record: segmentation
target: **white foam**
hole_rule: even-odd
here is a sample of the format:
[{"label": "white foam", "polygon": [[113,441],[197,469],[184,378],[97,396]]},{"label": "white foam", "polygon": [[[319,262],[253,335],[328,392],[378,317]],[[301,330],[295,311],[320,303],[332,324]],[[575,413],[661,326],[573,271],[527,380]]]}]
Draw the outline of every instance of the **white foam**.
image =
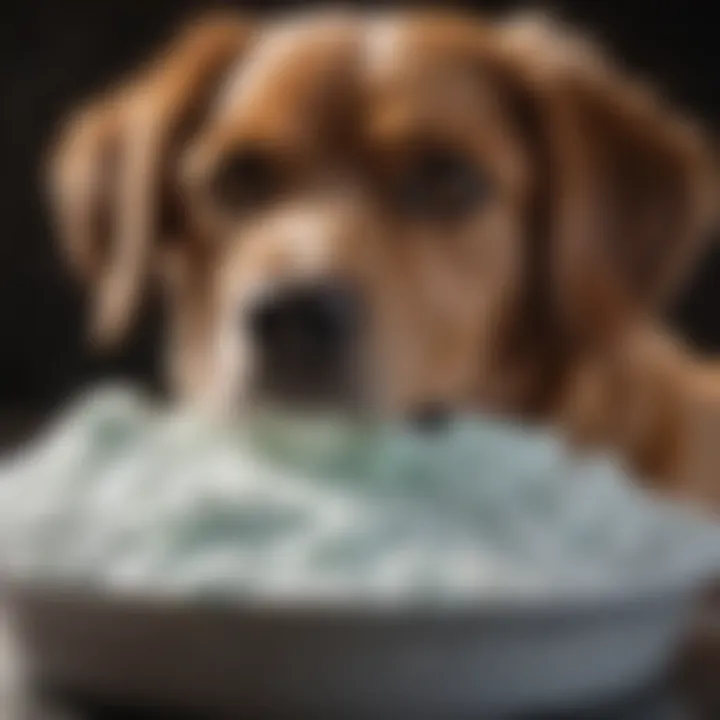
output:
[{"label": "white foam", "polygon": [[162,593],[225,594],[264,599],[309,599],[414,601],[574,592],[636,586],[720,569],[720,532],[717,527],[643,496],[610,458],[573,458],[553,435],[477,419],[459,419],[445,433],[424,436],[400,427],[351,428],[334,419],[296,424],[258,419],[250,428],[214,428],[192,418],[164,415],[135,393],[124,389],[96,392],[64,414],[50,431],[0,471],[0,566],[41,579]]}]

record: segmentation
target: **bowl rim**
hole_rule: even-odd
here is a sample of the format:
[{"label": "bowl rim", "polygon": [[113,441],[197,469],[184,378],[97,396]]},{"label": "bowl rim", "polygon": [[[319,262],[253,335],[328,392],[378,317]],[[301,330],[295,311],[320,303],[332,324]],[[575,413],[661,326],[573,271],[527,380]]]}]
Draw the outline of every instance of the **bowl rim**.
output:
[{"label": "bowl rim", "polygon": [[256,620],[287,619],[365,621],[376,623],[406,621],[436,621],[486,619],[513,621],[562,620],[570,622],[606,615],[610,612],[646,611],[651,608],[665,608],[675,603],[691,604],[719,577],[695,577],[681,583],[657,582],[634,588],[615,586],[594,592],[550,593],[543,595],[509,595],[475,596],[439,601],[406,597],[396,601],[379,600],[293,599],[260,595],[247,595],[237,592],[221,596],[131,589],[118,589],[89,584],[13,578],[0,575],[0,604],[14,605],[25,600],[75,605],[92,605],[125,611],[135,609],[155,613],[181,614],[195,611],[234,615]]}]

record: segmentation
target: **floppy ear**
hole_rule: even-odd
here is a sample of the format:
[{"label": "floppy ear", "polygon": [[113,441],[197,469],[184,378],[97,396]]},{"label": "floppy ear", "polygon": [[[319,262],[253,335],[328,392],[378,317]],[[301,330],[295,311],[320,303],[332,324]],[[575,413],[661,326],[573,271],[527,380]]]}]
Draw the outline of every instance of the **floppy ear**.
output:
[{"label": "floppy ear", "polygon": [[508,22],[501,32],[507,56],[533,96],[543,121],[554,194],[553,262],[559,307],[571,317],[573,328],[594,334],[613,329],[637,312],[654,311],[670,299],[700,254],[715,219],[716,177],[712,150],[700,131],[666,105],[644,85],[634,82],[610,64],[594,47],[561,26],[531,16]]},{"label": "floppy ear", "polygon": [[171,216],[173,163],[179,144],[187,139],[201,119],[211,93],[226,67],[238,56],[250,33],[249,25],[236,17],[214,16],[187,27],[144,71],[74,114],[64,126],[50,156],[48,192],[63,248],[75,272],[90,285],[93,298],[90,332],[93,341],[102,344],[116,343],[125,335],[138,310],[159,241],[183,232],[183,220]]}]

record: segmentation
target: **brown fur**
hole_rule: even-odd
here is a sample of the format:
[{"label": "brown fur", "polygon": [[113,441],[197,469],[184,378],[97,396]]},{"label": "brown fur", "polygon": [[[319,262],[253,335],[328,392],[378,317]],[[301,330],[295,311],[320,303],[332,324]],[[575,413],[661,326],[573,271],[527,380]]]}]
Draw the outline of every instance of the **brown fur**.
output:
[{"label": "brown fur", "polygon": [[[301,278],[344,277],[361,287],[372,317],[358,380],[369,403],[382,412],[401,412],[428,401],[559,423],[576,442],[614,446],[655,487],[720,505],[715,463],[720,411],[720,378],[654,325],[655,317],[697,259],[714,218],[715,172],[703,134],[568,29],[532,17],[493,22],[453,16],[403,15],[311,17],[302,28],[280,23],[258,26],[226,17],[192,25],[161,60],[72,119],[53,158],[52,189],[61,233],[72,262],[95,290],[93,331],[100,340],[118,340],[132,320],[149,277],[158,277],[169,295],[169,362],[178,393],[198,402],[239,404],[252,382],[252,349],[231,322],[256,292]],[[492,198],[471,217],[450,225],[406,221],[388,210],[384,183],[403,170],[419,137],[448,142],[481,165],[492,180]],[[235,149],[250,143],[274,154],[287,191],[267,208],[233,215],[213,196],[213,176]]]}]

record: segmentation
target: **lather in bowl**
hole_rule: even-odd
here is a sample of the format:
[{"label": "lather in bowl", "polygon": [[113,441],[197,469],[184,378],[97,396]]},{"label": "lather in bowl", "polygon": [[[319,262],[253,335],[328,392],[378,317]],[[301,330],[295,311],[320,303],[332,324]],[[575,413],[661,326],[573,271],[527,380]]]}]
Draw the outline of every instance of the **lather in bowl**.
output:
[{"label": "lather in bowl", "polygon": [[[720,567],[717,529],[653,504],[626,488],[605,466],[572,462],[543,437],[491,425],[462,426],[443,439],[405,437],[391,443],[390,464],[362,464],[388,451],[373,438],[322,468],[316,461],[290,476],[282,464],[240,460],[236,443],[186,423],[168,423],[125,396],[109,395],[77,409],[0,483],[11,506],[0,544],[26,563],[6,564],[3,591],[22,659],[31,678],[54,687],[129,704],[240,712],[435,717],[553,711],[620,696],[653,680],[667,666],[688,625],[698,590]],[[275,555],[267,553],[268,536],[237,510],[252,508],[254,516],[290,519],[291,533],[271,535]],[[43,504],[22,502],[21,484],[43,494]],[[503,575],[502,551],[516,553],[519,562]],[[489,467],[504,483],[471,480]],[[390,557],[401,559],[390,574],[374,572]],[[224,588],[212,583],[207,568],[227,579]],[[178,532],[161,534],[168,517]],[[339,566],[327,565],[327,557],[344,558]],[[234,542],[243,552],[222,554]]]}]

